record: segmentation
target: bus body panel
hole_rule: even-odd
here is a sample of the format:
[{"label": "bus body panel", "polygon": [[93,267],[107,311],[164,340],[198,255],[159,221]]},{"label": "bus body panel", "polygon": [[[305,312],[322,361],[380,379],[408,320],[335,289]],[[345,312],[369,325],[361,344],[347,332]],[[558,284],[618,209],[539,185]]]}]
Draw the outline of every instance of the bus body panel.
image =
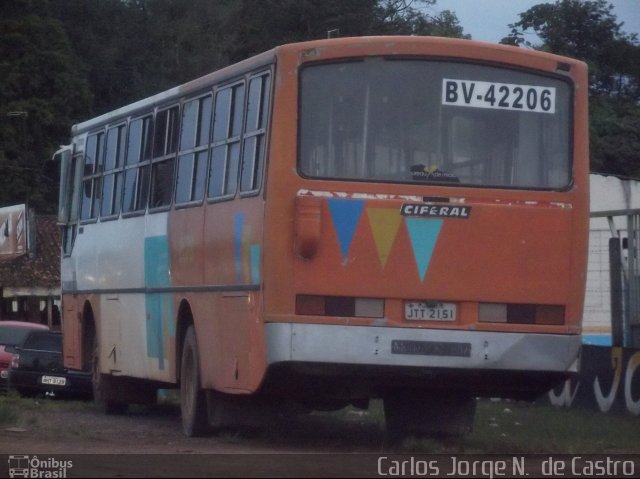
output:
[{"label": "bus body panel", "polygon": [[[245,198],[240,209],[230,202],[209,208],[211,215],[205,217],[205,208],[191,208],[94,224],[77,237],[75,248],[77,263],[77,289],[104,292],[91,302],[101,343],[101,372],[170,382],[176,379],[175,343],[176,316],[183,299],[191,307],[203,356],[212,359],[202,363],[202,380],[208,387],[231,392],[254,391],[258,388],[265,367],[264,350],[261,346],[260,294],[256,292],[260,284],[261,266],[262,198]],[[120,254],[121,240],[127,237],[127,254]],[[131,269],[139,274],[126,275]],[[110,319],[100,321],[97,316]]]},{"label": "bus body panel", "polygon": [[[71,263],[75,276],[68,285],[79,292],[92,291],[92,299],[85,299],[91,304],[98,336],[100,340],[100,364],[103,372],[135,377],[146,377],[160,381],[169,381],[175,374],[169,367],[170,350],[175,331],[173,308],[173,296],[169,290],[172,283],[167,234],[167,212],[158,214],[119,219],[81,226],[75,241],[73,260],[66,258],[67,263]],[[77,311],[84,311],[84,298],[74,300]],[[144,293],[149,288],[155,292]],[[66,267],[63,262],[63,278]],[[122,249],[123,241],[128,245]]]},{"label": "bus body panel", "polygon": [[211,203],[205,209],[203,245],[205,254],[202,260],[204,267],[204,285],[211,285],[216,291],[210,308],[197,304],[196,327],[210,346],[209,353],[212,360],[202,366],[203,383],[209,387],[230,392],[252,392],[258,388],[265,368],[264,351],[262,338],[261,295],[263,246],[262,241],[264,199],[258,195],[233,202]]},{"label": "bus body panel", "polygon": [[565,372],[576,368],[576,360],[581,344],[580,336],[520,333],[431,330],[411,328],[394,328],[375,326],[356,326],[290,323],[270,323],[266,325],[270,365],[288,361],[318,363],[436,368],[474,370],[540,371]]},{"label": "bus body panel", "polygon": [[[295,258],[293,277],[297,292],[307,294],[458,301],[566,304],[569,298],[571,262],[565,252],[571,250],[571,205],[519,205],[485,204],[472,202],[424,205],[425,210],[453,212],[457,216],[468,210],[468,217],[426,218],[400,215],[403,201],[385,201],[336,197],[321,201],[321,231],[317,255],[309,260]],[[390,321],[399,322],[399,318],[388,317]],[[361,277],[365,281],[353,281]]]},{"label": "bus body panel", "polygon": [[[532,52],[530,56],[516,49],[497,45],[450,40],[431,38],[413,42],[410,38],[372,39],[345,39],[344,44],[333,47],[326,41],[311,42],[305,50],[282,46],[279,50],[275,105],[270,158],[289,157],[289,161],[273,162],[270,167],[268,191],[277,190],[279,194],[268,201],[265,237],[279,253],[293,258],[289,265],[276,260],[265,267],[269,283],[276,283],[267,296],[266,314],[292,311],[291,295],[278,285],[278,278],[300,278],[305,275],[294,275],[295,268],[311,268],[312,260],[306,264],[297,257],[294,248],[295,197],[301,192],[321,191],[338,200],[365,193],[363,202],[370,202],[366,195],[395,196],[399,200],[391,207],[397,209],[402,196],[415,198],[430,197],[453,198],[473,207],[469,220],[443,218],[442,238],[465,252],[469,247],[486,248],[508,236],[513,255],[496,255],[480,261],[486,264],[498,262],[509,272],[515,268],[514,260],[537,274],[537,283],[544,283],[542,261],[544,266],[552,268],[546,279],[554,283],[554,272],[559,272],[565,280],[570,274],[566,269],[570,264],[577,276],[571,275],[573,283],[560,294],[551,284],[547,289],[551,294],[576,299],[581,293],[580,282],[584,282],[584,269],[587,245],[584,233],[588,225],[588,191],[584,181],[588,174],[588,167],[583,159],[588,155],[584,142],[578,141],[587,133],[585,101],[587,92],[585,65],[580,62],[572,62],[571,78],[575,83],[574,107],[576,118],[573,131],[575,161],[573,167],[574,184],[568,192],[446,187],[328,181],[312,181],[301,179],[296,172],[296,158],[292,158],[290,152],[297,151],[296,138],[286,134],[297,129],[298,88],[297,71],[304,62],[336,60],[353,55],[383,54],[413,55],[470,59],[504,65],[508,63],[555,74],[559,61],[567,62],[566,58]],[[332,263],[340,262],[340,240],[336,235],[335,225],[324,205],[322,220],[323,233],[322,241],[331,244]],[[537,253],[545,249],[545,243],[553,239],[546,228],[559,228],[557,240],[563,242],[555,252],[550,249],[540,258]],[[367,213],[359,215],[353,241],[365,241],[368,218]],[[398,246],[403,238],[407,246],[406,227],[400,227],[393,247],[400,254],[410,252]],[[380,262],[374,239],[369,238],[368,258]],[[472,288],[484,287],[471,281],[467,282],[464,276],[457,279]],[[473,238],[455,237],[454,229],[463,234],[473,233]],[[450,253],[449,260],[463,261],[458,253]],[[446,258],[432,260],[441,264],[440,270],[445,270]],[[413,258],[406,260],[413,271],[418,269]],[[481,230],[469,231],[470,225],[481,224]],[[318,281],[318,276],[306,277],[302,281]],[[361,250],[354,247],[354,252],[361,256]],[[475,267],[476,280],[481,268]],[[497,277],[496,281],[514,281]],[[551,254],[555,261],[544,259]],[[344,280],[344,276],[337,276],[338,281]],[[375,41],[377,49],[370,47]],[[428,47],[420,46],[423,41]]]},{"label": "bus body panel", "polygon": [[[466,330],[472,344],[481,343],[484,333],[472,331],[529,333],[569,335],[553,369],[567,371],[577,356],[583,304],[587,246],[588,211],[587,116],[586,105],[587,85],[585,64],[565,58],[493,45],[441,39],[347,39],[339,45],[324,41],[278,48],[278,66],[273,115],[265,226],[265,311],[265,321],[270,340],[267,345],[270,362],[295,358],[294,350],[299,352],[298,360],[333,363],[335,348],[311,346],[317,338],[340,338],[342,333],[323,335],[324,327],[384,327],[387,335],[446,336],[453,329]],[[298,129],[299,98],[299,72],[305,65],[371,55],[393,55],[468,61],[525,69],[551,75],[566,75],[573,87],[573,107],[571,186],[562,191],[382,183],[302,179],[298,170],[299,138],[289,133]],[[385,299],[385,310],[382,318],[296,314],[296,297],[309,295]],[[478,323],[478,310],[480,302],[563,306],[563,325]],[[457,303],[459,316],[455,322],[406,321],[404,317],[404,300],[449,301]],[[403,203],[470,208],[469,217],[412,217],[399,214]],[[536,347],[523,348],[518,359],[511,354],[491,366],[506,370],[517,369],[546,353]],[[303,327],[308,327],[310,342],[297,342]],[[569,71],[558,72],[559,63],[570,63]],[[429,364],[438,367],[454,364],[445,360]],[[312,352],[307,359],[302,351],[308,345]],[[403,328],[404,332],[391,333],[391,328]],[[311,225],[314,214],[320,224]]]}]

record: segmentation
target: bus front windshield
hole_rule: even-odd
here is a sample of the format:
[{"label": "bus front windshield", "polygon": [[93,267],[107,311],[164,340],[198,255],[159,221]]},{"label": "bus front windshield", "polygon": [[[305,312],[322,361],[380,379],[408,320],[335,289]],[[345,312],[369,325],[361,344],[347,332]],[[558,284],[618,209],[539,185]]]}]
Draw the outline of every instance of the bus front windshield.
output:
[{"label": "bus front windshield", "polygon": [[571,90],[568,83],[557,78],[522,71],[477,64],[406,59],[369,58],[364,60],[306,66],[301,72],[299,172],[305,177],[331,179],[409,183],[430,183],[511,188],[559,189],[567,187],[571,180],[570,140],[571,112]]}]

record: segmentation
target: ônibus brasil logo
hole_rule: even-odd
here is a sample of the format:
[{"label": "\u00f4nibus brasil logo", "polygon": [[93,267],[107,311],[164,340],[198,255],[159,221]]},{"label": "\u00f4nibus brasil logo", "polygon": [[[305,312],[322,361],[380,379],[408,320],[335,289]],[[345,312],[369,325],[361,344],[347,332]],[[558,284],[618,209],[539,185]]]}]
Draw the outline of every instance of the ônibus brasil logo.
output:
[{"label": "\u00f4nibus brasil logo", "polygon": [[67,470],[73,467],[72,460],[61,460],[54,458],[49,458],[41,459],[37,456],[19,455],[10,455],[8,459],[9,473],[10,478],[67,478]]}]

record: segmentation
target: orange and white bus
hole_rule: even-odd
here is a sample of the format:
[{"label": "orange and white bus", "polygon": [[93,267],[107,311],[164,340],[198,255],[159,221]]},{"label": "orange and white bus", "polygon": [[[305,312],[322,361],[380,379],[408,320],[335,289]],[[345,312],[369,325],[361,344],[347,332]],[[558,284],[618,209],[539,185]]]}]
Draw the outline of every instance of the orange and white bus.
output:
[{"label": "orange and white bus", "polygon": [[194,436],[221,419],[222,404],[244,397],[292,399],[312,408],[340,408],[350,403],[365,407],[370,398],[383,398],[389,431],[465,432],[472,423],[476,396],[531,398],[549,389],[578,368],[588,235],[587,71],[582,62],[541,52],[466,40],[425,37],[365,37],[323,40],[284,45],[198,79],[74,126],[71,144],[60,151],[62,170],[59,219],[64,229],[62,276],[65,363],[69,368],[93,370],[96,397],[110,411],[122,410],[130,402],[152,402],[157,388],[180,387],[184,432]]}]

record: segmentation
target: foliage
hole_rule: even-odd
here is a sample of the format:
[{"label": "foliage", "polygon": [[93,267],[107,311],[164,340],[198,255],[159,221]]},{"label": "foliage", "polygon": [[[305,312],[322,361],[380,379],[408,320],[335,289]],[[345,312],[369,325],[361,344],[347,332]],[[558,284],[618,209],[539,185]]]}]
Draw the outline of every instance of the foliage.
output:
[{"label": "foliage", "polygon": [[13,427],[17,422],[19,415],[19,410],[17,402],[20,400],[12,393],[4,396],[0,396],[0,426],[7,427]]},{"label": "foliage", "polygon": [[[330,30],[345,36],[393,34],[408,35],[433,35],[467,38],[453,11],[432,12],[436,0],[178,0],[3,0],[0,4],[0,180],[0,205],[28,202],[40,212],[54,212],[57,196],[57,174],[55,164],[48,160],[59,145],[69,141],[70,125],[174,86],[283,43],[325,38]],[[624,34],[605,0],[557,0],[555,4],[539,4],[521,14],[505,42],[524,46],[524,32],[534,30],[544,43],[538,48],[583,59],[592,67],[592,163],[595,170],[640,176],[637,142],[637,102],[640,98],[640,54],[636,37]]]},{"label": "foliage", "polygon": [[640,109],[637,103],[621,99],[602,96],[591,97],[590,108],[591,167],[593,171],[624,176],[640,177]]},{"label": "foliage", "polygon": [[541,3],[520,14],[520,20],[511,26],[511,34],[501,41],[507,44],[532,47],[531,43],[525,40],[525,34],[531,30],[542,40],[542,44],[534,47],[542,50],[583,60],[588,64],[590,75],[590,151],[592,171],[627,176],[640,177],[640,79],[640,46],[636,36],[624,33],[613,12],[613,7],[605,0],[558,0],[554,3]]},{"label": "foliage", "polygon": [[2,173],[0,193],[0,204],[12,204],[27,201],[38,210],[49,212],[57,200],[56,190],[57,176],[54,165],[47,161],[58,144],[67,142],[69,125],[88,109],[90,102],[89,86],[82,73],[82,66],[75,56],[69,43],[63,27],[58,20],[34,15],[15,16],[8,12],[0,12],[0,102],[0,169]]},{"label": "foliage", "polygon": [[417,7],[434,4],[434,0],[238,0],[4,0],[0,4],[0,187],[0,205],[28,202],[40,212],[54,212],[57,198],[57,176],[55,165],[48,160],[60,144],[68,143],[71,124],[116,108],[187,81],[280,44],[326,37],[329,30],[339,30],[341,35],[406,34],[464,36],[456,18],[450,11],[431,17]]}]

